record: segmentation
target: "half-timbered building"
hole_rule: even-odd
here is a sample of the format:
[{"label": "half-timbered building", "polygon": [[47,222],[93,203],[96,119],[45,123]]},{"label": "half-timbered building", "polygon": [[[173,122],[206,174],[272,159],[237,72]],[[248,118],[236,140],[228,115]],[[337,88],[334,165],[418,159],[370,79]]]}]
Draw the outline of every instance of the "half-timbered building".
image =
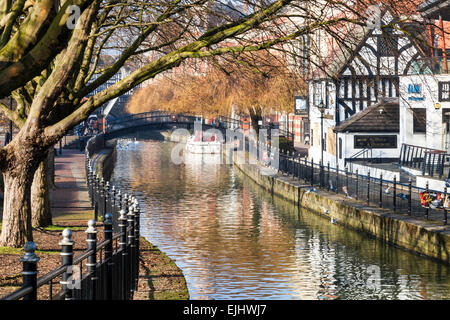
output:
[{"label": "half-timbered building", "polygon": [[[317,50],[326,58],[316,58],[317,68],[312,72],[309,82],[309,97],[308,102],[311,133],[311,144],[309,157],[318,162],[322,160],[322,148],[324,165],[328,162],[335,166],[337,162],[342,168],[346,161],[365,148],[371,148],[373,157],[398,157],[399,149],[398,136],[395,146],[391,145],[386,149],[382,145],[374,146],[357,143],[363,141],[352,138],[359,133],[351,131],[352,139],[346,139],[347,132],[335,128],[347,128],[343,124],[348,121],[355,122],[355,117],[369,107],[378,103],[382,98],[391,98],[389,107],[392,111],[392,99],[398,99],[400,90],[399,86],[400,76],[409,74],[411,70],[417,67],[416,61],[423,55],[423,50],[415,39],[404,32],[407,27],[408,31],[415,30],[409,26],[400,25],[397,18],[388,10],[380,10],[378,16],[373,18],[378,24],[362,26],[351,25],[338,31],[345,34],[340,39],[336,39],[336,35],[322,33],[316,41],[316,46],[323,46]],[[372,121],[379,121],[379,128],[372,132],[368,129],[362,130],[364,136],[399,135],[398,125],[397,132],[392,132],[392,126],[383,131],[383,117],[387,116],[380,113],[379,119],[373,116],[378,113],[370,112]],[[325,109],[323,120],[323,130],[320,108],[321,104]],[[398,109],[398,100],[393,106]]]}]

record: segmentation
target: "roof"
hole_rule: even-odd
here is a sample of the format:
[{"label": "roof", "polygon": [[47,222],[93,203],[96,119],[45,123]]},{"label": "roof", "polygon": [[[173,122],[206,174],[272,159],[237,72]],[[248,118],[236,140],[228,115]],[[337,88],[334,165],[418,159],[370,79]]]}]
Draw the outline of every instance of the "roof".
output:
[{"label": "roof", "polygon": [[[311,71],[310,80],[317,79],[337,77],[355,57],[368,38],[372,35],[374,29],[366,25],[355,24],[350,22],[343,21],[329,28],[335,35],[329,35],[329,40],[326,46],[328,50],[326,57],[323,58],[319,65],[313,67]],[[394,19],[385,23],[390,23],[394,21],[407,21],[417,12],[416,8],[421,0],[397,0],[393,2],[390,0],[383,0],[381,3],[381,17],[385,18],[387,13]],[[419,43],[413,39],[422,35],[423,30],[417,29],[417,23],[410,23],[398,22],[405,33],[415,35],[409,38],[417,45]],[[358,19],[361,17],[357,16],[353,19]],[[344,14],[344,16],[348,15],[349,13]],[[339,15],[334,18],[339,18]]]},{"label": "roof", "polygon": [[444,20],[448,20],[450,17],[450,1],[448,0],[427,0],[418,6],[417,10],[422,13],[425,17],[433,19],[439,19],[439,15],[443,15],[442,16]]},{"label": "roof", "polygon": [[343,121],[332,130],[335,132],[367,132],[399,133],[399,98],[382,98],[378,103],[372,105]]}]

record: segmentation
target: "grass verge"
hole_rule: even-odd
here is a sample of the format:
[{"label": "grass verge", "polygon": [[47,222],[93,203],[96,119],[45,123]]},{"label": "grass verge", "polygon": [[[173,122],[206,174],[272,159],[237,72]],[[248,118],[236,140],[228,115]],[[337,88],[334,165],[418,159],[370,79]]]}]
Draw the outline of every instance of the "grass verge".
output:
[{"label": "grass verge", "polygon": [[138,290],[135,294],[134,300],[189,300],[189,294],[185,279],[183,274],[173,260],[144,238],[140,236],[140,273],[138,286]]}]

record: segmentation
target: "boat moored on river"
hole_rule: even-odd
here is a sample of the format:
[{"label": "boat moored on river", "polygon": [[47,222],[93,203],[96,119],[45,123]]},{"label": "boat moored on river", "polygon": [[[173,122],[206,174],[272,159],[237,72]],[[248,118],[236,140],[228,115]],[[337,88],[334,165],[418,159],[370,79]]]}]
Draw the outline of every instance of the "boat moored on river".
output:
[{"label": "boat moored on river", "polygon": [[186,144],[185,148],[187,152],[197,154],[220,154],[222,150],[222,143],[215,133],[210,133],[201,131],[197,131],[195,134],[188,138]]}]

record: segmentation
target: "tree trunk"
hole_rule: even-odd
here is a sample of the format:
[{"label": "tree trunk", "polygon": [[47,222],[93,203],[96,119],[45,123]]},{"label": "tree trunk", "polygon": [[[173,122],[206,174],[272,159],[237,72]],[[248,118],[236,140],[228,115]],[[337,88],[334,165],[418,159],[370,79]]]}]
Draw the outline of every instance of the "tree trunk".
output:
[{"label": "tree trunk", "polygon": [[8,171],[4,173],[4,183],[5,187],[4,192],[4,202],[3,213],[2,230],[0,238],[0,246],[16,247],[20,247],[24,245],[26,241],[32,241],[31,206],[31,196],[30,191],[32,182],[29,174],[25,171],[19,172],[10,172]]},{"label": "tree trunk", "polygon": [[32,221],[32,227],[44,227],[48,226],[52,224],[52,217],[50,205],[50,189],[51,185],[50,183],[49,170],[50,154],[48,151],[46,158],[40,163],[38,168],[35,173],[31,189]]},{"label": "tree trunk", "polygon": [[28,241],[33,241],[32,228],[31,189],[35,172],[38,167],[40,162],[44,160],[47,150],[46,144],[40,132],[30,126],[27,130],[22,129],[11,143],[3,149],[4,160],[2,166],[4,181],[4,199],[2,229],[0,237],[0,246],[15,247],[22,247]]},{"label": "tree trunk", "polygon": [[52,146],[50,149],[49,147],[47,158],[48,172],[48,176],[49,188],[52,189],[56,189],[55,182],[55,154],[54,149]]}]

